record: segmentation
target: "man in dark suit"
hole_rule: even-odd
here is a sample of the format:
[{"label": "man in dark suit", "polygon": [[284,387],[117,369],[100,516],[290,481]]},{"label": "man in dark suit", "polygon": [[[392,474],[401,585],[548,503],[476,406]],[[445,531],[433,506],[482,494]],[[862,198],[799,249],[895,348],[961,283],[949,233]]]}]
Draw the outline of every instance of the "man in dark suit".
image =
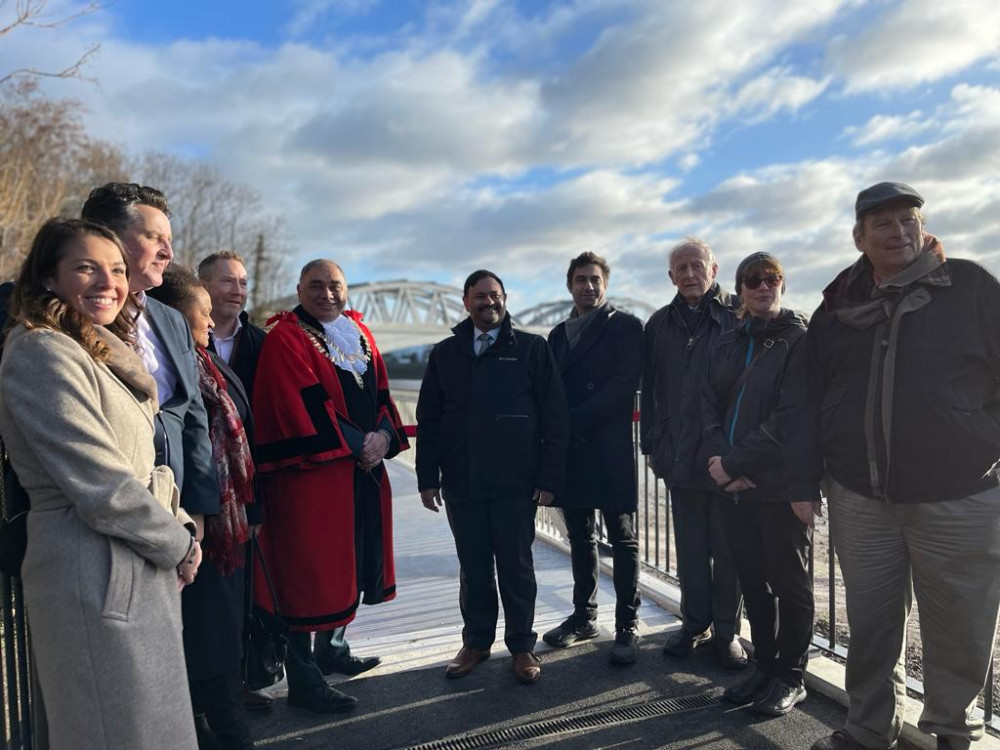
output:
[{"label": "man in dark suit", "polygon": [[158,190],[132,183],[109,183],[92,191],[82,210],[82,218],[100,223],[115,231],[124,244],[130,271],[130,290],[144,306],[137,319],[140,354],[147,368],[156,380],[161,410],[156,414],[155,439],[157,463],[169,465],[179,489],[181,505],[196,521],[199,539],[204,531],[203,515],[218,513],[220,496],[208,430],[207,414],[200,393],[194,346],[190,330],[181,313],[147,297],[145,291],[161,284],[164,270],[172,260],[170,212],[166,197]]},{"label": "man in dark suit", "polygon": [[537,636],[533,629],[536,584],[531,553],[536,505],[548,505],[563,488],[567,442],[567,413],[561,378],[543,337],[512,329],[503,282],[491,271],[477,270],[465,282],[463,300],[470,317],[454,328],[454,334],[433,348],[418,398],[416,465],[420,495],[424,506],[436,513],[443,501],[455,540],[460,566],[460,606],[464,622],[462,648],[446,669],[447,677],[464,677],[489,656],[496,634],[498,614],[496,570],[505,615],[505,644],[513,656],[513,673],[520,682],[530,684],[540,679],[540,664],[533,651]]},{"label": "man in dark suit", "polygon": [[632,429],[634,401],[642,370],[643,336],[641,320],[610,305],[605,297],[611,269],[605,259],[589,251],[571,260],[566,283],[575,304],[569,318],[551,331],[548,341],[562,375],[569,407],[570,440],[567,467],[566,491],[553,502],[562,509],[570,542],[573,577],[573,614],[557,627],[544,634],[543,641],[558,649],[598,635],[596,599],[599,567],[595,529],[595,509],[600,509],[612,548],[614,585],[616,592],[615,644],[611,652],[612,664],[630,664],[636,660],[638,649],[637,625],[639,550],[633,521],[637,500]]}]

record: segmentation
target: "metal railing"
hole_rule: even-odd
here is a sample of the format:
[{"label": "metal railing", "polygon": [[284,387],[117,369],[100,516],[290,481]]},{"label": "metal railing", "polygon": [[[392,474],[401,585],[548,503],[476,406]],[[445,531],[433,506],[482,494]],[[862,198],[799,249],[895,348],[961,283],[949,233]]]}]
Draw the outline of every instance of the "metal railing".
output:
[{"label": "metal railing", "polygon": [[25,618],[20,579],[0,573],[0,676],[0,694],[3,698],[0,710],[0,728],[2,728],[3,750],[28,750],[32,747],[31,686],[27,624]]},{"label": "metal railing", "polygon": [[[672,522],[669,492],[663,481],[656,477],[645,458],[640,452],[639,425],[637,420],[633,426],[633,437],[636,479],[638,495],[637,525],[642,569],[648,574],[677,582],[676,555],[673,547]],[[850,638],[846,615],[843,580],[837,563],[834,542],[829,524],[823,519],[818,522],[809,562],[809,573],[813,581],[816,600],[816,616],[812,644],[820,651],[839,659],[846,659]],[[1000,732],[997,699],[993,686],[993,678],[997,665],[994,658],[985,686],[981,710],[986,723],[993,731]],[[556,509],[542,509],[537,516],[538,529],[547,534],[565,539],[564,527]],[[404,421],[408,423],[415,416],[416,392],[393,392]],[[917,698],[923,695],[922,682],[908,675],[907,686]],[[910,620],[910,646],[919,641],[919,623],[914,615]],[[601,542],[607,552],[606,536],[599,515],[598,526]],[[638,415],[638,395],[635,408]]]}]

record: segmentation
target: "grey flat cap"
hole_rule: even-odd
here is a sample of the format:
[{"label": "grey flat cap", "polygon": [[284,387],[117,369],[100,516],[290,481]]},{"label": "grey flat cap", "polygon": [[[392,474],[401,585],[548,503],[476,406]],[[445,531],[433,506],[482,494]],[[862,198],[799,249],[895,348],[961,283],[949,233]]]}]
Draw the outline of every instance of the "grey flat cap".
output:
[{"label": "grey flat cap", "polygon": [[859,193],[856,202],[856,217],[859,221],[862,216],[884,205],[897,200],[904,200],[919,208],[925,203],[924,198],[915,190],[906,184],[897,182],[882,182],[869,187]]}]

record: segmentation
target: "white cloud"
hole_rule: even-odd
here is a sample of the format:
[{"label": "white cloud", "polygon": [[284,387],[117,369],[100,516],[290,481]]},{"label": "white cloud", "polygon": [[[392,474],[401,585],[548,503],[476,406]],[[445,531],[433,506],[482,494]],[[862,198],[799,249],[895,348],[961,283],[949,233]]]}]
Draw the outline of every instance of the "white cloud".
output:
[{"label": "white cloud", "polygon": [[893,140],[900,141],[909,140],[935,127],[937,123],[926,117],[919,109],[904,115],[877,115],[861,126],[850,126],[844,129],[843,135],[850,139],[853,145],[860,147]]},{"label": "white cloud", "polygon": [[951,0],[945,4],[938,0],[900,0],[889,5],[888,9],[879,15],[869,6],[861,7],[857,34],[844,35],[832,40],[829,46],[829,63],[836,72],[845,77],[848,93],[876,90],[905,90],[952,75],[980,61],[994,59],[1000,51],[1000,5],[990,0]]},{"label": "white cloud", "polygon": [[[214,39],[142,46],[119,37],[107,12],[71,29],[0,44],[0,68],[14,60],[49,62],[91,38],[104,46],[91,71],[101,88],[49,82],[49,90],[85,100],[90,131],[138,150],[153,148],[207,157],[234,179],[250,183],[287,219],[302,257],[333,253],[350,267],[352,279],[406,276],[458,281],[475,265],[495,266],[523,296],[517,308],[561,293],[567,258],[589,248],[613,260],[615,293],[661,304],[674,293],[664,273],[666,250],[685,233],[701,234],[717,249],[726,285],[739,259],[758,248],[775,251],[789,270],[791,303],[810,310],[835,271],[857,257],[850,238],[853,200],[860,187],[885,179],[902,179],[926,193],[932,225],[950,249],[996,263],[999,251],[1000,87],[957,77],[970,65],[996,53],[997,10],[964,0],[963,13],[925,2],[892,3],[876,18],[869,3],[839,0],[797,5],[778,0],[689,4],[586,0],[556,4],[526,18],[513,5],[486,0],[465,0],[456,4],[430,4],[424,24],[371,41],[332,36],[329,43],[287,42],[272,48],[253,41]],[[330,15],[367,12],[369,0],[317,0],[296,7],[319,28]],[[795,121],[793,136],[775,144],[768,123]],[[726,150],[725,138],[750,131],[747,146]],[[862,32],[828,45],[833,29],[860,28]],[[949,77],[950,98],[942,105],[940,79]],[[945,41],[962,29],[963,43]]]},{"label": "white cloud", "polygon": [[830,83],[830,79],[818,80],[796,75],[788,67],[779,67],[769,70],[745,84],[737,93],[734,100],[734,108],[737,112],[744,111],[748,122],[753,123],[768,120],[781,111],[795,112],[805,105],[820,96]]},{"label": "white cloud", "polygon": [[297,0],[292,17],[286,24],[284,28],[285,33],[293,37],[299,36],[311,30],[325,18],[334,13],[348,15],[361,14],[369,10],[376,5],[377,0]]}]

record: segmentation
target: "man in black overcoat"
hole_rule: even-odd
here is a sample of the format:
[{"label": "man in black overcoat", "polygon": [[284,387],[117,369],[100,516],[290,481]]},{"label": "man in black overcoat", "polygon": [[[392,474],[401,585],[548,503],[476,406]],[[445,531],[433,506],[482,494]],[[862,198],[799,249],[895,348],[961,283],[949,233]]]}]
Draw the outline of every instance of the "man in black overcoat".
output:
[{"label": "man in black overcoat", "polygon": [[558,649],[598,635],[596,600],[599,564],[595,532],[596,510],[600,508],[613,556],[613,577],[616,593],[615,644],[611,652],[611,663],[626,664],[635,662],[638,650],[637,611],[639,605],[638,582],[639,553],[634,521],[637,499],[632,428],[635,397],[642,370],[643,342],[642,323],[638,318],[609,304],[605,297],[611,270],[605,259],[589,251],[571,260],[566,283],[575,304],[569,318],[553,328],[548,340],[563,378],[569,409],[570,431],[566,491],[553,502],[562,509],[571,548],[574,611],[562,624],[543,635],[543,641]]}]

